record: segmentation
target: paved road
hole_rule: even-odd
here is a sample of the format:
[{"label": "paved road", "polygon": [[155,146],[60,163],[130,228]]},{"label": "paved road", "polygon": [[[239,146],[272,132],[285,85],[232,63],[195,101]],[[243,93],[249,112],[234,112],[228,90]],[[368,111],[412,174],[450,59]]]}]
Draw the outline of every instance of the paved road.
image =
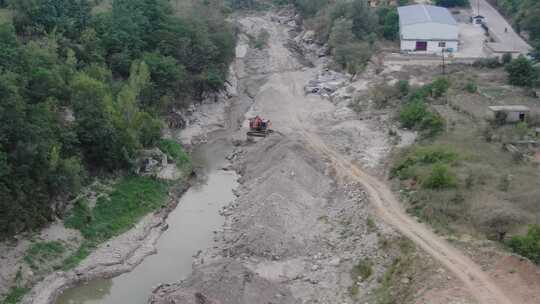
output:
[{"label": "paved road", "polygon": [[[480,8],[480,15],[486,17],[488,26],[492,32],[496,37],[497,42],[504,44],[506,48],[512,49],[520,52],[526,55],[531,49],[530,45],[521,38],[501,14],[485,0],[471,0],[471,6],[476,15],[478,8],[478,1]],[[506,33],[505,29],[509,30]]]}]

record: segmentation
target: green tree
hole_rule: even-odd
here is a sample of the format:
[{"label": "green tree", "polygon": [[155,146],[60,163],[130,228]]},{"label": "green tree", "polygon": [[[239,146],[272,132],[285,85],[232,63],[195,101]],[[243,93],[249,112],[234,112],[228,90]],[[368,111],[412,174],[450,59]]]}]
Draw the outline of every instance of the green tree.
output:
[{"label": "green tree", "polygon": [[106,85],[100,81],[92,78],[82,72],[76,76],[72,82],[72,101],[75,112],[77,135],[86,160],[96,165],[110,169],[128,167],[130,155],[123,152],[124,148],[119,145],[120,137],[114,126],[112,114],[113,110],[112,98]]},{"label": "green tree", "polygon": [[530,87],[538,77],[538,72],[533,66],[530,60],[529,60],[523,56],[518,57],[505,66],[505,69],[508,74],[508,79],[510,84],[520,86],[526,86]]},{"label": "green tree", "polygon": [[383,33],[383,37],[384,37],[389,40],[395,40],[398,38],[399,30],[399,16],[397,12],[397,9],[392,9],[384,16]]},{"label": "green tree", "polygon": [[352,23],[352,31],[355,36],[361,40],[367,40],[368,36],[373,33],[377,32],[378,23],[377,16],[371,8],[366,0],[353,0],[351,9]]},{"label": "green tree", "polygon": [[8,69],[14,69],[19,61],[19,54],[20,50],[18,41],[16,36],[14,27],[9,22],[4,24],[0,24],[0,67]]},{"label": "green tree", "polygon": [[47,33],[55,30],[72,38],[78,35],[88,25],[90,20],[91,4],[86,0],[14,0],[9,3],[14,11],[14,16],[13,21],[19,33],[39,33],[43,31]]}]

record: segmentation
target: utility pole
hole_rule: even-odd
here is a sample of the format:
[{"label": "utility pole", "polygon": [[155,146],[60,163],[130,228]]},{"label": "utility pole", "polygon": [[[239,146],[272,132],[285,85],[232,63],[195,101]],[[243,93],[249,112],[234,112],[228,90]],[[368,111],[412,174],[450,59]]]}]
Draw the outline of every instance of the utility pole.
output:
[{"label": "utility pole", "polygon": [[445,55],[444,57],[445,52],[445,48],[443,48],[442,51],[442,74],[445,75]]}]

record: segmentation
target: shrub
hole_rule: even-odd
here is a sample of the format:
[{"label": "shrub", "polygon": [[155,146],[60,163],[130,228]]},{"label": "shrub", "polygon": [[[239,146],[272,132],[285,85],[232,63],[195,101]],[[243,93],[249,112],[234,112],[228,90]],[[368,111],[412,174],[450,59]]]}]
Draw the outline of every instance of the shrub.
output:
[{"label": "shrub", "polygon": [[473,81],[469,81],[465,86],[465,90],[470,93],[473,94],[477,92],[478,90],[477,84]]},{"label": "shrub", "polygon": [[515,225],[523,221],[523,217],[513,209],[509,203],[502,204],[491,201],[489,203],[489,208],[484,207],[486,206],[479,207],[472,213],[475,220],[479,225],[479,229],[486,234],[487,238],[499,241],[503,241],[508,231]]},{"label": "shrub", "polygon": [[86,225],[90,223],[92,219],[92,214],[90,208],[89,208],[86,200],[81,199],[76,201],[73,207],[69,212],[67,216],[64,221],[64,225],[68,228],[78,229],[79,230],[83,229]]},{"label": "shrub", "polygon": [[444,164],[438,163],[433,166],[431,172],[426,179],[422,182],[422,186],[427,189],[437,189],[454,188],[457,184],[455,175],[449,170],[448,166]]},{"label": "shrub", "polygon": [[502,59],[502,64],[505,65],[511,62],[512,61],[512,57],[511,53],[506,53],[502,56],[501,61]]},{"label": "shrub", "polygon": [[408,95],[410,91],[410,85],[408,80],[399,80],[395,85],[396,88],[400,95],[400,97],[403,97]]},{"label": "shrub", "polygon": [[420,128],[423,132],[423,136],[431,137],[436,135],[444,131],[445,123],[445,122],[442,116],[437,113],[429,112],[428,112],[422,120],[420,124]]},{"label": "shrub", "polygon": [[446,164],[452,164],[458,160],[459,155],[448,147],[442,146],[432,146],[428,147],[419,147],[408,153],[404,159],[400,161],[398,165],[394,166],[391,171],[391,176],[399,176],[401,179],[411,177],[411,172],[410,168],[419,165],[431,165],[439,163]]},{"label": "shrub", "polygon": [[510,248],[515,252],[521,255],[530,259],[535,263],[540,264],[540,225],[533,225],[530,226],[526,235],[522,236],[515,236],[510,239],[507,243]]},{"label": "shrub", "polygon": [[433,136],[443,131],[444,129],[444,120],[439,114],[431,112],[427,109],[427,106],[424,101],[417,100],[410,102],[403,106],[399,114],[399,119],[403,127],[408,128],[417,128],[423,131],[423,135],[428,136]]},{"label": "shrub", "polygon": [[406,103],[402,108],[399,114],[399,119],[401,123],[402,127],[409,128],[414,128],[426,115],[428,111],[425,102],[418,100]]},{"label": "shrub", "polygon": [[520,56],[512,61],[504,67],[508,74],[508,80],[510,84],[518,86],[524,86],[531,87],[535,81],[538,77],[538,74],[536,70],[533,66],[532,62],[523,56]]},{"label": "shrub", "polygon": [[442,96],[448,91],[450,84],[448,78],[444,77],[439,77],[433,81],[431,85],[431,93],[432,97],[437,98],[441,97]]},{"label": "shrub", "polygon": [[191,165],[191,160],[188,154],[187,154],[179,143],[173,140],[167,139],[163,139],[159,141],[158,147],[166,154],[175,161],[178,168],[183,169],[181,168],[188,170]]}]

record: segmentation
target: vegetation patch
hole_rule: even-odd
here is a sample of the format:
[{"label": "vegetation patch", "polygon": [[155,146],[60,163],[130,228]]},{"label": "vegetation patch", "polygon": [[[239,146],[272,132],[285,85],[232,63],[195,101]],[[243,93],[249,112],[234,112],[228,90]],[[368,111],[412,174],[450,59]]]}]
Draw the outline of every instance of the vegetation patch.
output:
[{"label": "vegetation patch", "polygon": [[401,238],[397,243],[399,251],[399,255],[395,258],[382,277],[379,288],[375,292],[374,297],[377,304],[408,303],[414,296],[415,289],[411,288],[413,281],[413,279],[416,275],[417,270],[420,266],[417,258],[415,245],[408,239]]},{"label": "vegetation patch", "polygon": [[4,298],[2,302],[4,304],[15,304],[20,303],[20,302],[25,295],[30,291],[30,289],[25,287],[12,287]]},{"label": "vegetation patch", "polygon": [[540,225],[531,225],[528,230],[527,234],[522,236],[515,236],[510,239],[507,244],[513,251],[523,256],[528,258],[536,264],[540,264]]},{"label": "vegetation patch", "polygon": [[167,196],[168,184],[152,178],[136,176],[129,176],[121,179],[115,186],[113,190],[108,197],[100,197],[97,201],[95,207],[90,211],[81,203],[80,207],[75,207],[67,218],[66,223],[67,227],[78,229],[86,239],[91,242],[102,242],[127,230],[143,216],[161,206],[162,206]]},{"label": "vegetation patch", "polygon": [[402,106],[398,114],[398,118],[403,128],[415,129],[421,131],[424,137],[433,137],[443,132],[445,127],[445,122],[442,116],[430,108],[427,103],[430,100],[435,100],[445,95],[447,92],[450,86],[449,80],[444,77],[439,77],[431,83],[423,86],[414,90],[407,89],[409,93],[406,97],[406,101]]},{"label": "vegetation patch", "polygon": [[179,169],[185,172],[191,171],[191,160],[188,154],[179,143],[173,140],[169,139],[160,139],[158,146],[161,151],[168,155],[168,157],[172,158],[175,162],[178,168]]},{"label": "vegetation patch", "polygon": [[[229,11],[222,2],[194,1],[101,0],[85,1],[0,1],[0,90],[2,97],[0,163],[0,239],[25,231],[38,229],[55,218],[54,201],[73,199],[88,180],[87,176],[118,176],[133,171],[140,150],[154,148],[158,144],[163,123],[160,117],[174,109],[182,109],[201,99],[205,93],[223,88],[234,53],[235,38],[232,24],[226,20]],[[182,4],[182,11],[177,11],[177,4]],[[11,11],[13,18],[6,18]]]},{"label": "vegetation patch", "polygon": [[408,211],[433,224],[438,228],[448,229],[448,223],[460,216],[465,206],[463,203],[463,198],[458,187],[459,181],[454,168],[459,164],[460,155],[450,147],[443,145],[430,145],[422,147],[416,147],[402,153],[402,155],[391,170],[391,175],[400,179],[402,184],[410,192],[405,192],[410,205]]},{"label": "vegetation patch", "polygon": [[44,265],[48,264],[57,259],[61,258],[64,253],[66,249],[62,243],[58,241],[51,241],[47,242],[37,242],[31,245],[29,249],[26,251],[26,255],[24,257],[24,261],[34,270],[38,269]]},{"label": "vegetation patch", "polygon": [[358,283],[366,280],[371,277],[373,273],[372,264],[368,259],[361,259],[352,269],[350,273],[353,283],[349,290],[352,297],[355,297],[359,291],[358,287]]},{"label": "vegetation patch", "polygon": [[372,263],[367,259],[362,259],[355,265],[351,271],[351,277],[355,280],[359,280],[363,281],[369,278],[373,274]]},{"label": "vegetation patch", "polygon": [[62,263],[62,269],[65,271],[69,270],[79,265],[80,262],[90,255],[91,251],[94,249],[97,244],[96,242],[88,241],[84,241],[79,247],[79,248],[68,256]]}]

